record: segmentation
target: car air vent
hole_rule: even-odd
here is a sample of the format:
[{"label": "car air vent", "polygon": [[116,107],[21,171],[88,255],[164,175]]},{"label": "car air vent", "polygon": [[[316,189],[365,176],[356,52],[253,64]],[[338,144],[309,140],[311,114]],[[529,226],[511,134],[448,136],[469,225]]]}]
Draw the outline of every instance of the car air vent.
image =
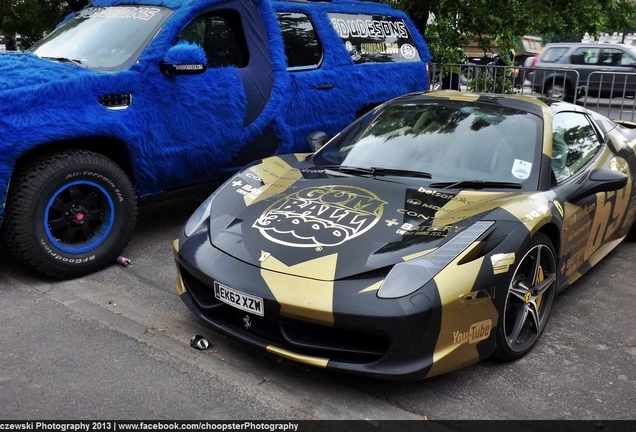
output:
[{"label": "car air vent", "polygon": [[132,94],[109,94],[100,97],[99,102],[106,107],[110,109],[124,109],[131,105],[132,101]]},{"label": "car air vent", "polygon": [[364,279],[387,278],[389,271],[394,267],[391,265],[365,272],[340,279],[341,280],[349,280]]}]

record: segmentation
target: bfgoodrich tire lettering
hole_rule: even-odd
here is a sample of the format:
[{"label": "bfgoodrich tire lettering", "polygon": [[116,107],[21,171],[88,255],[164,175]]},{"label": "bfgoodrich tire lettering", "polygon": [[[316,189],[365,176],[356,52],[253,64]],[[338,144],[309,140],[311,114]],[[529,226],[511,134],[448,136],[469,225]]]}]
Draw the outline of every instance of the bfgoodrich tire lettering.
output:
[{"label": "bfgoodrich tire lettering", "polygon": [[132,235],[136,221],[137,209],[136,198],[132,184],[122,169],[108,158],[93,152],[82,150],[69,150],[42,156],[18,168],[11,182],[6,209],[6,218],[2,226],[3,236],[10,250],[26,264],[41,273],[56,278],[73,278],[100,269],[113,262],[126,246]]},{"label": "bfgoodrich tire lettering", "polygon": [[500,313],[499,322],[497,328],[497,345],[494,357],[504,360],[515,360],[522,357],[532,349],[544,331],[549,318],[556,290],[556,255],[554,247],[548,237],[542,233],[537,233],[525,249],[510,281],[503,309]]}]

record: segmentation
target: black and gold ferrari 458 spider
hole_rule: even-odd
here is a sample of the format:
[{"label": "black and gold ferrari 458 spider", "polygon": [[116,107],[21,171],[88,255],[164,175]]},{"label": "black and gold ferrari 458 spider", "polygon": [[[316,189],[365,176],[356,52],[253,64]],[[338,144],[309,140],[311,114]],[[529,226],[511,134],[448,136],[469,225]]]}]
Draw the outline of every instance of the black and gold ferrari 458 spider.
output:
[{"label": "black and gold ferrari 458 spider", "polygon": [[444,91],[408,95],[392,100],[361,117],[329,141],[314,133],[315,153],[293,154],[263,159],[243,169],[212,194],[189,219],[173,243],[178,273],[175,289],[189,308],[219,331],[283,357],[323,368],[391,379],[418,379],[442,374],[492,356],[505,360],[516,360],[531,351],[546,328],[555,295],[574,282],[630,234],[635,217],[636,125],[612,121],[577,105],[526,96],[505,96]]}]

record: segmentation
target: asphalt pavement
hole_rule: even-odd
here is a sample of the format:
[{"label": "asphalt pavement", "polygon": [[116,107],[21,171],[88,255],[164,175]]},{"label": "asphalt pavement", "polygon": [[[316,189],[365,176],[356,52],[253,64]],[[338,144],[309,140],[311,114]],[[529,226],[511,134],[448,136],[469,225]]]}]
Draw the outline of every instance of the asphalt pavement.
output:
[{"label": "asphalt pavement", "polygon": [[[132,260],[131,268],[115,264],[104,270],[82,278],[68,281],[53,281],[31,273],[0,247],[0,420],[21,419],[80,419],[257,420],[307,420],[422,419],[418,415],[337,383],[321,388],[319,376],[312,376],[310,382],[302,382],[307,370],[214,333],[191,313],[178,297],[174,289],[175,271],[170,244],[176,231],[198,204],[195,199],[183,199],[142,208],[136,233],[126,253]],[[205,335],[213,344],[203,352],[190,347],[190,339],[197,334]]]},{"label": "asphalt pavement", "polygon": [[[51,281],[32,274],[0,248],[0,419],[265,419],[382,420],[541,419],[636,420],[636,320],[632,317],[636,306],[636,243],[626,241],[565,292],[557,296],[546,332],[531,353],[511,364],[487,360],[452,373],[417,382],[392,382],[330,372],[285,360],[222,336],[192,315],[173,290],[175,275],[171,244],[175,234],[198,204],[193,199],[184,199],[143,207],[135,236],[124,254],[132,260],[132,268],[115,264],[91,275],[70,281]],[[205,335],[213,345],[206,351],[195,350],[188,345],[194,334]]]}]

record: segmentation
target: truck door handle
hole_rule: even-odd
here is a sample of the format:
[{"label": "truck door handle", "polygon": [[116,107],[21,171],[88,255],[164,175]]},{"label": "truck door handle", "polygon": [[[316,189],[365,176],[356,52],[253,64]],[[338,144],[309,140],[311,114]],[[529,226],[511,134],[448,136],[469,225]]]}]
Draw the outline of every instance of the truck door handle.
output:
[{"label": "truck door handle", "polygon": [[321,84],[316,86],[316,89],[321,90],[328,90],[334,88],[334,85],[330,83],[324,83],[326,84]]}]

